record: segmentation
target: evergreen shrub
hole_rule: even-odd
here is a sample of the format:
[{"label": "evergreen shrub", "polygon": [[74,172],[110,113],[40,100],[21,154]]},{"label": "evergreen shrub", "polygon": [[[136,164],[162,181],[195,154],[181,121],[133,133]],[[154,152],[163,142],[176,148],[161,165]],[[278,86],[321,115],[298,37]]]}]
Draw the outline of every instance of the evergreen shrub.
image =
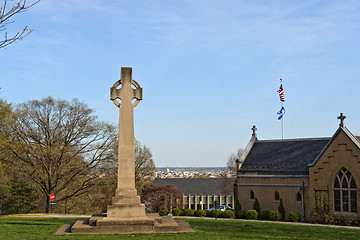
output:
[{"label": "evergreen shrub", "polygon": [[164,209],[160,211],[159,214],[161,216],[167,216],[169,212],[169,210],[168,209]]},{"label": "evergreen shrub", "polygon": [[260,204],[257,198],[255,198],[255,202],[253,204],[253,209],[257,211],[258,214],[258,216],[261,212]]},{"label": "evergreen shrub", "polygon": [[206,217],[212,217],[212,215],[211,211],[206,211]]},{"label": "evergreen shrub", "polygon": [[[37,211],[37,207],[35,203],[36,199],[36,196],[32,188],[27,185],[25,181],[14,179],[11,184],[10,189],[9,195],[6,199],[0,192],[0,205],[2,214],[19,214],[35,212]],[[5,201],[2,203],[3,199]]]},{"label": "evergreen shrub", "polygon": [[301,218],[300,214],[296,212],[290,212],[289,216],[288,217],[289,221],[292,222],[300,222]]},{"label": "evergreen shrub", "polygon": [[224,210],[226,211],[222,212],[221,217],[224,218],[233,218],[235,215],[234,211],[230,210]]},{"label": "evergreen shrub", "polygon": [[276,221],[278,221],[282,219],[282,216],[280,212],[275,210],[274,211],[270,211],[269,216],[269,220]]},{"label": "evergreen shrub", "polygon": [[212,210],[210,213],[210,217],[217,217],[215,216],[220,217],[222,213],[222,211],[218,209],[216,210]]},{"label": "evergreen shrub", "polygon": [[246,219],[252,219],[256,220],[258,217],[258,212],[256,210],[252,209],[253,210],[247,210],[246,213]]},{"label": "evergreen shrub", "polygon": [[195,216],[200,217],[206,216],[207,212],[204,210],[197,210],[195,214]]},{"label": "evergreen shrub", "polygon": [[185,208],[187,209],[183,209],[181,215],[184,216],[194,216],[194,210],[189,208]]},{"label": "evergreen shrub", "polygon": [[285,208],[284,208],[282,199],[280,199],[280,204],[279,202],[278,210],[282,216],[281,219],[284,219],[286,215],[285,214]]},{"label": "evergreen shrub", "polygon": [[240,218],[241,205],[238,199],[235,204],[235,208],[234,211],[235,209],[235,214],[236,218]]},{"label": "evergreen shrub", "polygon": [[181,213],[181,209],[177,208],[174,208],[172,211],[173,216],[179,216]]},{"label": "evergreen shrub", "polygon": [[246,212],[248,211],[244,210],[240,210],[238,213],[238,218],[241,219],[246,219]]},{"label": "evergreen shrub", "polygon": [[266,210],[264,212],[263,210],[260,214],[259,219],[266,220],[270,220],[269,217],[269,215],[270,211]]}]

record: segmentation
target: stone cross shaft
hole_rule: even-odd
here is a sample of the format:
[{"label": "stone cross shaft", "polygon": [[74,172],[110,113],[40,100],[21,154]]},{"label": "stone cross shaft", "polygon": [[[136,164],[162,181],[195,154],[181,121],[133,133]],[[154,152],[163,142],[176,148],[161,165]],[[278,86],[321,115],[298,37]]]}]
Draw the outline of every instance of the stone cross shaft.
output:
[{"label": "stone cross shaft", "polygon": [[[111,99],[115,105],[119,107],[119,132],[118,155],[118,180],[116,194],[128,197],[136,196],[135,179],[135,165],[134,134],[134,124],[133,109],[142,99],[142,89],[136,81],[132,79],[132,68],[128,67],[121,67],[121,79],[114,84],[110,91]],[[120,103],[116,100],[121,99]],[[136,102],[132,102],[134,98]]]}]

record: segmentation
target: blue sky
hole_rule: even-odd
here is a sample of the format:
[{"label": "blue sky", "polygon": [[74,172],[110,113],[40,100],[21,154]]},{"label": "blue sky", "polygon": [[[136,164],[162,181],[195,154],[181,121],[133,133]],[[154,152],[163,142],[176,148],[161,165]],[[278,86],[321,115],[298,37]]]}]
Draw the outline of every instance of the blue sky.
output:
[{"label": "blue sky", "polygon": [[109,98],[109,89],[120,77],[120,67],[133,67],[133,78],[143,87],[143,100],[135,109],[135,137],[150,148],[157,167],[172,166],[226,166],[227,157],[239,148],[244,148],[251,137],[251,127],[256,124],[259,139],[281,139],[281,122],[276,119],[281,106],[277,92],[282,76],[285,95],[285,138],[332,136],[339,124],[337,117],[341,111],[347,116],[346,125],[354,133],[360,133],[359,89],[360,61],[360,1],[307,0],[303,1],[274,1],[148,0],[112,0],[43,0],[30,10],[14,19],[16,22],[9,26],[9,33],[27,24],[34,31],[27,38],[0,50],[1,75],[0,79],[1,97],[12,103],[19,103],[48,96],[70,100],[75,97],[94,108],[100,120],[118,124],[118,110]]}]

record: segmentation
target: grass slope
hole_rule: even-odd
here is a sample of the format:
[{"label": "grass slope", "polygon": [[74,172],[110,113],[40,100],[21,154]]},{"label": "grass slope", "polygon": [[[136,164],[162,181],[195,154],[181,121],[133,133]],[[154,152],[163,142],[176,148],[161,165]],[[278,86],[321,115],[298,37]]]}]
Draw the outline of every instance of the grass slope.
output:
[{"label": "grass slope", "polygon": [[252,222],[233,220],[214,220],[186,219],[197,232],[193,233],[163,234],[150,234],[122,235],[73,235],[55,236],[53,235],[65,222],[74,221],[74,219],[55,218],[6,218],[4,217],[0,219],[0,239],[3,240],[36,240],[62,240],[67,239],[71,240],[80,239],[95,239],[100,240],[104,239],[108,240],[117,239],[165,239],[204,239],[208,240],[217,239],[303,239],[312,240],[327,239],[359,239],[360,234],[360,230],[341,228],[315,227],[279,224],[275,223]]}]

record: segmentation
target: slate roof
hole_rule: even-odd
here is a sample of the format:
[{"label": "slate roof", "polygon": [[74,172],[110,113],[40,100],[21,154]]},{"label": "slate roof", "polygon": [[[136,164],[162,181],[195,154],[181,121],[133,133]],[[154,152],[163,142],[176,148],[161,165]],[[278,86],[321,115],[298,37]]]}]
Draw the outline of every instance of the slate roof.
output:
[{"label": "slate roof", "polygon": [[203,194],[204,195],[220,195],[222,191],[222,183],[227,179],[221,178],[206,178],[202,179],[202,178],[198,179],[194,178],[180,178],[166,179],[158,178],[154,180],[154,185],[158,186],[159,185],[165,185],[169,184],[174,185],[181,190],[182,190],[183,194],[188,195],[195,195],[195,194],[199,195]]},{"label": "slate roof", "polygon": [[358,141],[360,144],[360,135],[356,134],[356,136],[354,133],[354,136]]},{"label": "slate roof", "polygon": [[327,137],[325,138],[311,138],[297,139],[275,140],[260,140],[256,141],[250,151],[242,165],[239,171],[255,172],[259,172],[259,174],[293,174],[297,175],[304,174],[308,175],[308,164],[313,163],[314,161],[324,149],[332,138]]}]

